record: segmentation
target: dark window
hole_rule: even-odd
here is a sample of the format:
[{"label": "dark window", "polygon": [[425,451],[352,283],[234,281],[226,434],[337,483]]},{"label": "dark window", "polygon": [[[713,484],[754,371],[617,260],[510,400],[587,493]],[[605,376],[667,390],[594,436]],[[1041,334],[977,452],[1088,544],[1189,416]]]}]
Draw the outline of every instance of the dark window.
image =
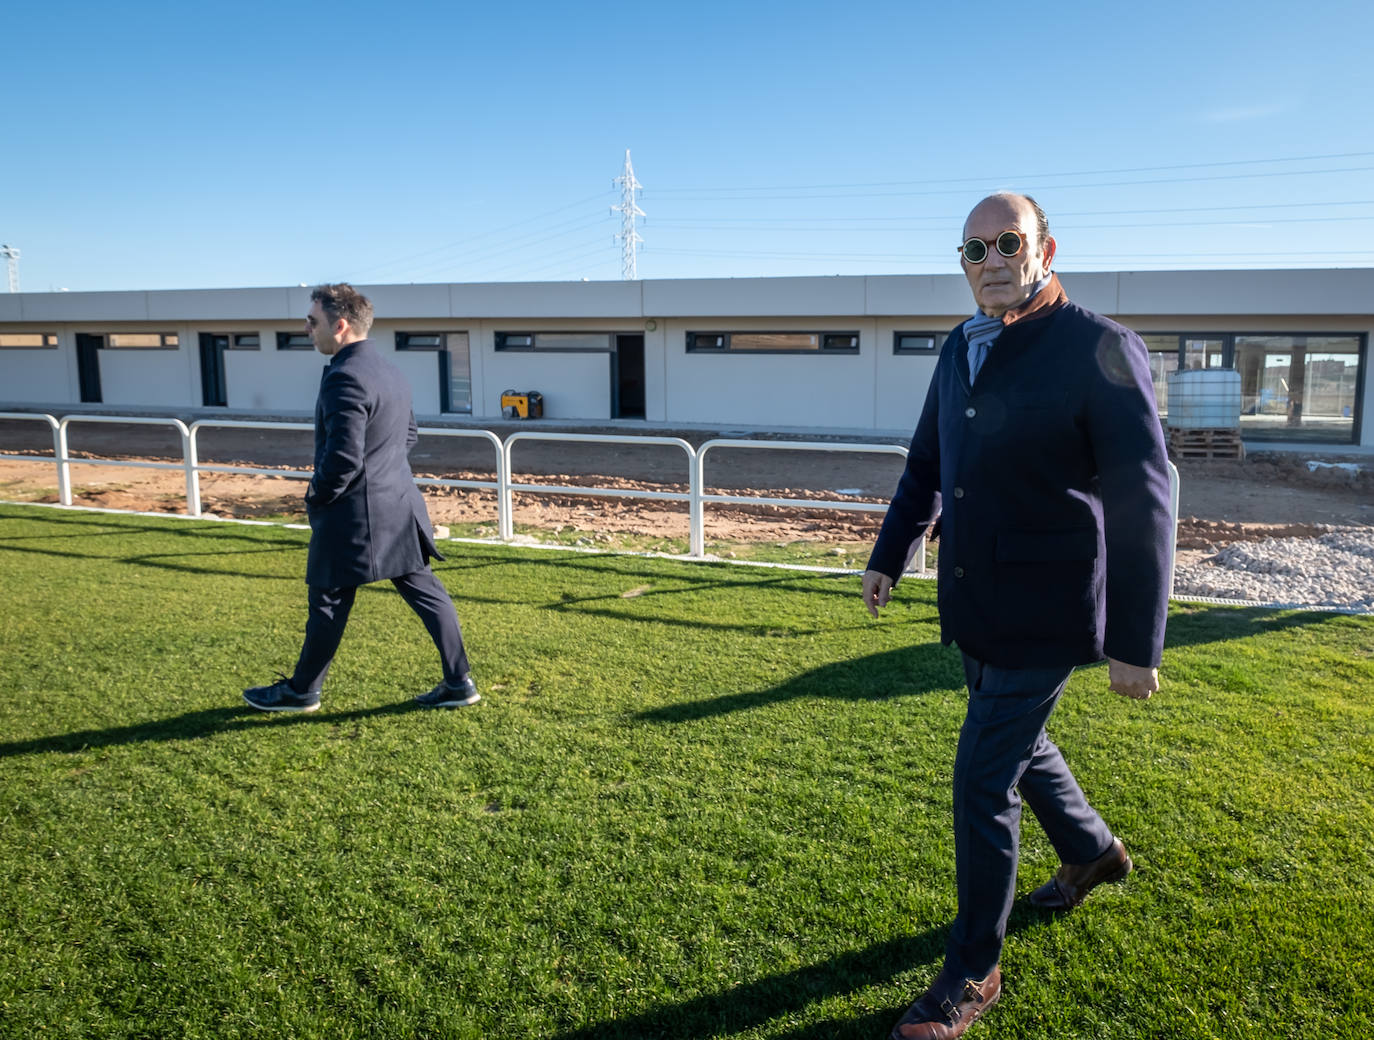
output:
[{"label": "dark window", "polygon": [[260,336],[257,334],[235,334],[232,338],[232,345],[230,349],[241,350],[260,350]]},{"label": "dark window", "polygon": [[58,339],[56,334],[42,333],[5,333],[0,335],[0,349],[55,349],[58,345]]},{"label": "dark window", "polygon": [[398,351],[407,350],[420,350],[435,351],[443,348],[443,333],[420,333],[398,332],[395,335],[395,346]]},{"label": "dark window", "polygon": [[277,350],[281,351],[288,350],[314,350],[314,345],[310,335],[303,333],[296,333],[276,332]]},{"label": "dark window", "polygon": [[858,332],[690,332],[686,333],[686,350],[695,353],[754,353],[859,354],[860,336]]},{"label": "dark window", "polygon": [[918,332],[894,331],[893,348],[893,354],[928,353],[937,350],[942,338],[939,334],[931,332]]},{"label": "dark window", "polygon": [[601,332],[496,332],[495,337],[495,349],[499,351],[523,351],[606,352],[612,350],[612,334]]}]

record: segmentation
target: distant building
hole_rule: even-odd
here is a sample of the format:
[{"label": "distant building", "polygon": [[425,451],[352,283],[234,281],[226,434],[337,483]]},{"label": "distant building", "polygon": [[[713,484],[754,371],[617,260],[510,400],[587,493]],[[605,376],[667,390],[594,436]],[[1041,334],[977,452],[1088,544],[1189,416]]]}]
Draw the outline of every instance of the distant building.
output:
[{"label": "distant building", "polygon": [[[541,391],[548,420],[642,420],[647,425],[698,424],[737,427],[909,431],[920,409],[942,339],[973,307],[962,275],[858,276],[595,282],[388,285],[364,286],[379,315],[372,334],[413,382],[416,415],[497,419],[504,390]],[[323,363],[303,331],[309,288],[13,294],[0,296],[0,408],[78,411],[83,403],[174,411],[205,408],[274,415],[309,412]],[[1149,347],[1161,414],[1167,410],[1166,374],[1181,367],[1235,368],[1242,376],[1241,432],[1247,440],[1374,446],[1374,405],[1367,349],[1374,322],[1374,269],[1326,270],[1115,272],[1062,275],[1070,298],[1138,330]]]}]

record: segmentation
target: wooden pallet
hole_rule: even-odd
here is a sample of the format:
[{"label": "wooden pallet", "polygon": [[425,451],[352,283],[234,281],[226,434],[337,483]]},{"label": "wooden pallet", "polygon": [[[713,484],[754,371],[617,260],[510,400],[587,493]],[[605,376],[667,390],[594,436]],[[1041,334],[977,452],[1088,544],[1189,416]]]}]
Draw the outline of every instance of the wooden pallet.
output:
[{"label": "wooden pallet", "polygon": [[1170,455],[1182,459],[1244,459],[1244,447],[1238,428],[1181,428],[1168,426],[1168,448]]}]

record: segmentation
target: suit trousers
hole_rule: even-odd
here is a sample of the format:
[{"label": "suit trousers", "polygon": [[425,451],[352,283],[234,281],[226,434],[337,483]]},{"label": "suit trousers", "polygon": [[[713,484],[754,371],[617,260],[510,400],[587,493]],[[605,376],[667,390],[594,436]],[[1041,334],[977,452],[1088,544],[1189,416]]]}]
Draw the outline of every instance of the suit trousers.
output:
[{"label": "suit trousers", "polygon": [[1048,738],[1044,728],[1074,668],[1070,667],[1006,669],[985,664],[965,654],[963,658],[970,699],[955,758],[953,796],[958,912],[947,943],[946,969],[961,978],[984,978],[998,963],[1015,892],[1022,799],[1031,808],[1063,863],[1086,864],[1107,852],[1114,837],[1098,813],[1091,807],[1058,748]]},{"label": "suit trousers", "polygon": [[[304,642],[291,682],[299,692],[318,691],[322,686],[341,641],[356,594],[357,586],[334,588],[309,586],[308,599],[309,609]],[[391,580],[401,597],[421,619],[439,652],[445,681],[456,686],[470,670],[455,607],[449,595],[429,566]]]}]

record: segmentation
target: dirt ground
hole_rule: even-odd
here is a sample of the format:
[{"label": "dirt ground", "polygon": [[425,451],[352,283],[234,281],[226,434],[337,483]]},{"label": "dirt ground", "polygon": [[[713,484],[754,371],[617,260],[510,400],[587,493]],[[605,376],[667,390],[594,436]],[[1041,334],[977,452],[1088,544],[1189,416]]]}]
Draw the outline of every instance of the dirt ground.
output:
[{"label": "dirt ground", "polygon": [[[1233,541],[1321,534],[1334,527],[1374,525],[1374,459],[1358,467],[1308,464],[1335,459],[1314,448],[1311,452],[1254,454],[1244,460],[1175,460],[1180,472],[1180,549],[1211,550]],[[707,455],[704,489],[707,493],[884,503],[894,488],[902,466],[900,456],[815,451],[714,448]],[[608,445],[530,440],[513,446],[514,482],[573,486],[594,485],[685,494],[688,488],[688,459],[680,447]],[[686,538],[688,526],[686,503],[517,491],[515,522],[547,530]],[[840,512],[790,507],[715,504],[708,507],[706,533],[709,540],[862,544],[873,539],[882,513]],[[143,511],[185,512],[184,471],[75,464],[71,474],[77,504]],[[313,456],[310,432],[207,429],[200,436],[201,464],[257,466],[304,472]],[[304,481],[290,478],[204,473],[201,477],[203,512],[236,517],[300,515]],[[0,500],[57,501],[55,463],[14,460],[5,456],[53,453],[49,429],[38,423],[0,421]],[[109,459],[181,462],[180,437],[168,427],[79,424],[70,428],[69,451]],[[425,436],[411,455],[417,476],[495,482],[495,448],[476,437]],[[437,525],[484,525],[496,532],[496,495],[490,489],[426,488],[432,518]],[[680,435],[697,447],[710,435],[695,431]],[[529,427],[496,429],[499,436]]]}]

